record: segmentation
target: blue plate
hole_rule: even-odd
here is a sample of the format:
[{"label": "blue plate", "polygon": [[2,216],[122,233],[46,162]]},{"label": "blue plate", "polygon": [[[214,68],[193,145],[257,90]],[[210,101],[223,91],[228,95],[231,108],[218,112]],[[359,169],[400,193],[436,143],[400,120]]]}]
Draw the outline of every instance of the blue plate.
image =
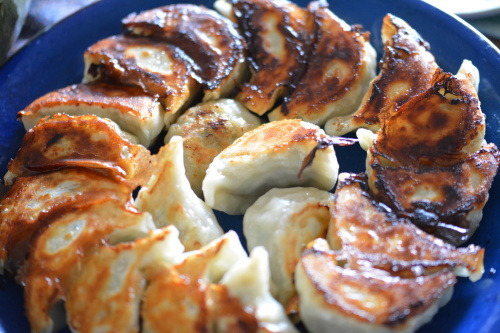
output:
[{"label": "blue plate", "polygon": [[[48,30],[21,50],[0,69],[0,174],[4,174],[8,161],[15,156],[25,132],[20,123],[16,121],[16,113],[38,97],[48,92],[81,81],[83,66],[82,55],[85,49],[100,39],[120,33],[121,25],[120,20],[129,13],[168,4],[171,0],[151,0],[142,2],[135,0],[105,0],[86,8]],[[456,72],[463,59],[471,59],[481,72],[481,80],[479,94],[484,112],[487,116],[487,141],[500,145],[500,54],[496,48],[459,19],[444,13],[423,2],[415,0],[334,0],[330,5],[333,11],[350,24],[361,24],[372,33],[372,42],[380,55],[382,51],[380,29],[383,16],[389,12],[407,21],[429,42],[439,65],[447,71]],[[489,202],[486,206],[482,223],[471,241],[486,248],[485,266],[486,272],[480,281],[473,283],[461,278],[456,286],[454,295],[449,304],[442,308],[432,322],[423,327],[419,332],[468,332],[485,333],[500,332],[500,228],[495,224],[500,216],[500,185],[497,180],[493,185]],[[29,332],[29,326],[24,315],[22,288],[9,281],[2,281],[0,285],[0,332]],[[360,172],[364,170],[364,152],[355,147],[338,147],[337,151],[342,171]],[[241,218],[218,214],[221,223],[225,229],[234,228],[240,230]],[[212,1],[201,0],[200,3],[212,8]],[[301,6],[307,3],[298,1]]]}]

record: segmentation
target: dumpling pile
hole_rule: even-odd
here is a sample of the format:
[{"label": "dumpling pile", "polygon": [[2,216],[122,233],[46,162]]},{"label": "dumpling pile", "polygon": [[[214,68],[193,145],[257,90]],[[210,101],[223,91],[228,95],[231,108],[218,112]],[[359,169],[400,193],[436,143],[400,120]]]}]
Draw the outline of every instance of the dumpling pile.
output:
[{"label": "dumpling pile", "polygon": [[[454,247],[466,241],[478,226],[500,158],[497,146],[484,142],[485,120],[477,95],[478,70],[467,60],[456,76],[440,70],[425,40],[403,20],[388,13],[382,24],[383,57],[376,76],[376,53],[370,42],[370,34],[336,16],[323,1],[313,1],[304,9],[287,0],[218,0],[214,5],[220,13],[198,5],[176,4],[131,14],[122,20],[123,33],[96,42],[85,51],[83,81],[40,97],[17,114],[28,131],[3,180],[8,187],[0,203],[0,271],[11,273],[24,286],[26,313],[33,332],[49,332],[64,324],[57,320],[58,309],[65,308],[68,327],[75,332],[165,332],[180,328],[187,331],[226,332],[296,332],[299,320],[310,332],[347,331],[413,332],[426,322],[449,300],[458,275],[476,281],[483,275],[484,249],[477,246]],[[367,151],[366,174],[340,174],[334,146],[358,143]],[[358,129],[358,139],[334,137]],[[223,231],[216,216],[231,222]],[[229,229],[244,229],[239,235]]]}]

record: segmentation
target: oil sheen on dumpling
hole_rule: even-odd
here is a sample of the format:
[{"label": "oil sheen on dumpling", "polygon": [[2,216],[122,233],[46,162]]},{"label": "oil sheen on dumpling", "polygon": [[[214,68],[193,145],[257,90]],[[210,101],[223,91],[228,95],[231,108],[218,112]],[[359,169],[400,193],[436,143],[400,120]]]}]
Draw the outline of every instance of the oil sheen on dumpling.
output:
[{"label": "oil sheen on dumpling", "polygon": [[421,38],[419,34],[400,18],[388,14],[384,17],[381,34],[384,45],[384,56],[380,63],[380,74],[370,83],[370,87],[364,98],[362,104],[356,112],[342,117],[336,117],[329,120],[324,129],[330,135],[342,135],[360,127],[377,131],[380,127],[381,120],[397,110],[412,97],[418,95],[431,87],[433,76],[438,67],[433,56],[429,51],[429,45]]},{"label": "oil sheen on dumpling", "polygon": [[160,149],[157,155],[153,175],[146,185],[141,188],[135,203],[140,210],[151,213],[157,226],[175,225],[179,231],[181,241],[188,251],[197,249],[223,234],[215,216],[212,211],[193,191],[185,174],[183,158],[183,145],[181,137],[173,137],[170,143]]},{"label": "oil sheen on dumpling", "polygon": [[62,113],[75,116],[80,115],[93,115],[111,120],[118,124],[122,130],[137,137],[142,145],[149,147],[159,134],[164,126],[163,120],[164,110],[157,98],[146,94],[138,87],[100,83],[89,83],[72,85],[52,92],[37,99],[24,109],[18,113],[27,131],[34,127],[38,121],[46,116]]},{"label": "oil sheen on dumpling", "polygon": [[413,332],[431,319],[440,307],[448,302],[451,296],[456,279],[453,273],[446,270],[424,276],[405,278],[390,275],[383,271],[367,267],[362,270],[356,270],[342,264],[344,260],[341,256],[330,250],[326,241],[319,239],[310,244],[302,256],[296,270],[295,279],[300,302],[300,313],[303,321],[308,330],[313,333],[334,332],[350,332],[354,333],[379,332]]},{"label": "oil sheen on dumpling", "polygon": [[[287,95],[291,86],[297,81],[305,67],[307,57],[314,34],[314,18],[307,10],[299,7],[293,3],[285,0],[238,0],[232,2],[232,9],[231,18],[235,21],[246,40],[249,56],[250,67],[252,74],[250,81],[243,86],[236,99],[251,111],[261,115],[271,109],[277,101]],[[221,1],[216,7],[223,7],[225,1]]]},{"label": "oil sheen on dumpling", "polygon": [[361,33],[359,27],[352,27],[348,25],[329,10],[327,3],[318,1],[310,4],[309,9],[315,18],[316,26],[315,42],[310,55],[307,60],[307,68],[298,81],[290,95],[286,96],[282,104],[270,113],[268,118],[272,121],[289,118],[298,118],[322,126],[332,117],[351,114],[358,108],[371,80],[375,77],[376,53],[369,41],[369,33]]},{"label": "oil sheen on dumpling", "polygon": [[0,209],[2,213],[0,217],[0,272],[4,267],[15,271],[25,260],[33,236],[46,225],[45,220],[51,214],[59,214],[104,200],[112,200],[131,206],[132,194],[132,189],[121,182],[117,182],[91,170],[85,169],[68,168],[35,176],[19,177],[0,202]]},{"label": "oil sheen on dumpling", "polygon": [[52,331],[53,324],[49,314],[58,301],[64,300],[68,289],[82,270],[82,261],[91,253],[105,244],[114,244],[120,242],[133,240],[137,238],[147,236],[149,231],[155,228],[152,218],[148,213],[140,213],[133,209],[111,199],[107,199],[76,208],[74,207],[63,214],[59,211],[54,211],[44,219],[44,227],[31,246],[29,258],[22,268],[20,279],[24,287],[26,313],[33,332],[48,332]]},{"label": "oil sheen on dumpling", "polygon": [[261,196],[273,187],[280,187],[310,186],[325,190],[331,190],[336,182],[338,171],[338,164],[334,150],[331,146],[319,148],[316,153],[311,165],[304,169],[299,178],[304,160],[318,145],[325,136],[324,132],[317,126],[297,119],[272,122],[265,124],[245,134],[221,152],[210,165],[202,186],[205,199],[208,205],[215,209],[231,214],[241,214]]},{"label": "oil sheen on dumpling", "polygon": [[82,262],[82,272],[73,282],[68,290],[65,304],[67,312],[68,324],[72,331],[85,332],[139,332],[141,298],[144,293],[147,283],[147,271],[152,267],[162,264],[173,265],[179,262],[184,249],[178,238],[178,232],[172,225],[162,229],[151,232],[148,236],[129,243],[122,243],[115,246],[108,246],[102,247]]},{"label": "oil sheen on dumpling", "polygon": [[206,171],[208,167],[213,160],[221,151],[232,143],[246,132],[257,127],[262,123],[260,119],[246,109],[237,101],[230,99],[224,99],[211,102],[206,102],[188,109],[175,123],[171,125],[165,139],[165,143],[168,143],[172,137],[177,135],[183,137],[184,155],[184,162],[186,171],[186,175],[190,182],[192,188],[199,197],[202,197],[202,182],[205,177]]},{"label": "oil sheen on dumpling", "polygon": [[102,40],[89,47],[84,54],[85,66],[84,83],[98,80],[136,86],[140,87],[146,94],[159,97],[165,108],[164,122],[167,127],[174,121],[183,107],[189,104],[196,95],[199,89],[199,85],[191,75],[190,60],[182,50],[174,46],[158,40],[138,37],[113,36]]},{"label": "oil sheen on dumpling", "polygon": [[262,246],[268,251],[271,274],[271,278],[277,290],[276,298],[285,306],[295,294],[293,278],[296,265],[307,243],[319,237],[326,238],[330,217],[330,207],[333,203],[333,194],[314,188],[305,188],[297,187],[284,189],[272,189],[257,200],[245,213],[243,221],[243,229],[249,251],[258,246]]},{"label": "oil sheen on dumpling", "polygon": [[132,13],[123,20],[125,34],[159,38],[182,49],[192,60],[193,74],[204,89],[204,101],[214,100],[228,96],[242,80],[247,70],[245,59],[245,42],[232,22],[214,11],[201,6],[189,4],[174,4],[142,12],[138,14]]},{"label": "oil sheen on dumpling", "polygon": [[131,138],[121,131],[116,124],[108,119],[101,118],[91,115],[77,116],[73,117],[63,114],[57,114],[43,119],[24,136],[22,145],[15,159],[10,162],[8,166],[9,171],[5,177],[6,184],[12,184],[13,179],[18,176],[31,175],[67,167],[84,167],[98,170],[112,177],[127,181],[134,185],[141,184],[148,176],[151,156],[149,152],[145,147],[131,143],[126,139]]}]

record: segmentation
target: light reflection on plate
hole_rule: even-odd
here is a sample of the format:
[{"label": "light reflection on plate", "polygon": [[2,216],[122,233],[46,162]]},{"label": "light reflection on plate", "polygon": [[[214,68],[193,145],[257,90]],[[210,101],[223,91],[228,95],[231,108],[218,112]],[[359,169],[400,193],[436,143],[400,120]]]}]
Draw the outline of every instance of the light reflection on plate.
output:
[{"label": "light reflection on plate", "polygon": [[[81,81],[83,66],[82,54],[85,49],[98,40],[120,32],[120,20],[129,13],[168,4],[170,0],[152,0],[145,2],[134,0],[104,0],[79,12],[55,26],[18,52],[0,71],[0,174],[4,174],[8,160],[15,155],[24,134],[23,126],[16,121],[16,113],[36,98],[50,91]],[[380,56],[382,51],[380,28],[383,16],[389,12],[407,21],[429,42],[439,65],[448,71],[456,72],[464,58],[471,60],[479,68],[481,79],[479,95],[487,118],[487,141],[500,145],[500,56],[496,48],[452,16],[446,14],[419,0],[359,0],[355,2],[348,0],[332,0],[330,7],[339,16],[351,24],[361,24],[372,33],[372,42]],[[482,280],[473,284],[464,279],[460,279],[451,302],[441,310],[431,323],[421,328],[420,332],[469,332],[494,333],[500,326],[500,229],[496,225],[500,212],[500,185],[497,179],[490,193],[490,200],[485,209],[482,224],[470,242],[486,247],[485,274]],[[24,316],[22,289],[10,280],[0,292],[0,332],[29,332],[29,327]],[[342,171],[360,172],[364,170],[364,154],[358,147],[338,147],[337,152]],[[241,218],[216,213],[224,229],[235,228],[241,235]],[[201,4],[212,8],[212,1],[201,0]],[[306,6],[306,1],[297,1],[301,5]]]}]

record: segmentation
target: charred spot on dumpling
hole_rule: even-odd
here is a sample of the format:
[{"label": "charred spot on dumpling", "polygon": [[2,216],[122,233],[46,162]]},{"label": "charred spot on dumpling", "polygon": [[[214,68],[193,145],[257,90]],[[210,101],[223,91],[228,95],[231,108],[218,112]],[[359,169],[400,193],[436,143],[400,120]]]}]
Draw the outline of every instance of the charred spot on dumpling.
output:
[{"label": "charred spot on dumpling", "polygon": [[235,87],[235,83],[240,82],[245,72],[245,44],[244,40],[237,30],[233,22],[213,11],[201,6],[186,4],[174,4],[130,15],[123,20],[125,34],[159,38],[182,49],[193,61],[193,71],[205,91],[204,101],[228,96]]}]

